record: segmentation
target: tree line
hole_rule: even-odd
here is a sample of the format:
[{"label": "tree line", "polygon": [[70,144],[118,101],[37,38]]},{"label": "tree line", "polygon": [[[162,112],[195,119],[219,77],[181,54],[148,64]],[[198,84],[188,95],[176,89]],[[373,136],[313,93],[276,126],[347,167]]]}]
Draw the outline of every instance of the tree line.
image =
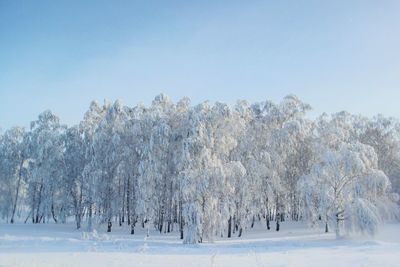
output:
[{"label": "tree line", "polygon": [[358,232],[374,234],[384,220],[396,215],[400,182],[400,125],[397,119],[380,116],[369,118],[344,112],[329,115],[323,114],[315,119],[308,118],[307,113],[312,107],[291,94],[277,104],[270,101],[255,103],[240,100],[233,106],[221,103],[211,104],[207,102],[192,106],[188,97],[175,103],[168,97],[162,94],[155,98],[149,107],[139,104],[133,107],[124,106],[118,101],[101,105],[93,101],[79,124],[69,127],[60,123],[59,118],[49,110],[41,113],[28,130],[21,127],[13,127],[0,134],[0,214],[6,222],[14,223],[16,219],[36,224],[49,222],[64,223],[73,218],[77,228],[86,227],[91,231],[94,225],[107,224],[107,230],[111,231],[113,225],[130,225],[130,231],[133,235],[136,227],[154,227],[161,232],[179,231],[184,243],[195,243],[220,237],[240,236],[256,222],[262,221],[267,229],[278,230],[283,220],[306,221],[312,224],[323,224],[327,232],[333,229],[339,237],[343,232]]}]

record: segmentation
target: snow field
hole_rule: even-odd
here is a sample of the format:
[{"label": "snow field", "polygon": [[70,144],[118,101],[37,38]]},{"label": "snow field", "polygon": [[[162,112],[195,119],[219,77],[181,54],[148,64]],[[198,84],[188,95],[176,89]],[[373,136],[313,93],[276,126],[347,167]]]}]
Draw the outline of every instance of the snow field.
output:
[{"label": "snow field", "polygon": [[93,233],[89,233],[73,230],[73,224],[62,225],[50,224],[43,225],[0,224],[0,267],[19,266],[36,266],[40,267],[55,266],[71,267],[80,266],[219,266],[336,266],[400,266],[400,224],[386,224],[375,238],[369,238],[361,237],[336,240],[333,233],[324,234],[322,229],[310,229],[301,223],[283,223],[281,232],[264,230],[260,225],[245,232],[242,238],[233,237],[232,239],[222,238],[212,243],[206,243],[195,245],[183,245],[178,237],[178,233],[160,234],[153,230],[147,239],[145,232],[138,229],[138,234],[130,235],[127,227],[116,227],[112,233],[106,234],[103,226]]}]

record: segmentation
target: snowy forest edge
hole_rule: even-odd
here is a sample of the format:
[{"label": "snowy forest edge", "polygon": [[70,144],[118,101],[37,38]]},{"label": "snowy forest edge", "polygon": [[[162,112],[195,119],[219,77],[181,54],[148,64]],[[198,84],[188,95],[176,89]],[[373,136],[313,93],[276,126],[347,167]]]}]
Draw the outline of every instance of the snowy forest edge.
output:
[{"label": "snowy forest edge", "polygon": [[111,232],[113,223],[129,225],[133,235],[137,226],[155,227],[161,232],[179,231],[184,243],[195,243],[221,236],[231,237],[236,231],[240,236],[258,220],[265,221],[266,229],[278,230],[283,220],[306,221],[312,225],[323,223],[327,231],[335,231],[338,238],[345,233],[374,234],[385,220],[397,218],[400,187],[400,124],[397,119],[380,116],[369,118],[344,112],[328,115],[324,114],[313,120],[307,117],[310,106],[291,94],[277,104],[269,101],[254,103],[239,101],[233,107],[222,103],[211,104],[207,102],[192,106],[188,97],[175,103],[168,97],[162,94],[157,96],[149,107],[140,104],[134,107],[124,106],[119,102],[99,104],[93,101],[79,125],[68,127],[60,123],[60,119],[50,111],[42,112],[28,130],[21,127],[14,127],[0,134],[0,214],[5,221],[13,223],[18,219],[28,223],[43,223],[51,220],[57,223],[64,223],[73,216],[77,229],[84,227],[91,231],[94,224],[106,224]]}]

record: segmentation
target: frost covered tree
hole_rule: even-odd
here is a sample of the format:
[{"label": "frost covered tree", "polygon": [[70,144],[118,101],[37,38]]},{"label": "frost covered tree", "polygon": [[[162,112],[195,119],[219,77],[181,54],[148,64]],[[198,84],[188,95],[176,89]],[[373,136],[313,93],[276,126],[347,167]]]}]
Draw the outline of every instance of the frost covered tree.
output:
[{"label": "frost covered tree", "polygon": [[80,132],[78,127],[75,126],[67,129],[63,136],[64,154],[63,158],[64,168],[64,182],[68,189],[66,193],[70,196],[70,201],[72,202],[73,212],[77,229],[80,229],[82,222],[85,206],[86,197],[85,192],[85,182],[84,178],[85,158],[84,139]]},{"label": "frost covered tree", "polygon": [[378,157],[378,168],[384,172],[390,179],[393,188],[396,193],[400,193],[400,124],[395,118],[386,118],[381,115],[377,115],[371,120],[367,118],[360,118],[358,123],[359,133],[359,139],[361,143],[372,146]]},{"label": "frost covered tree", "polygon": [[118,172],[122,158],[122,150],[121,141],[124,130],[125,113],[121,104],[117,100],[113,105],[107,104],[103,118],[98,124],[92,144],[93,153],[92,164],[96,169],[96,182],[95,186],[98,208],[97,213],[102,215],[99,221],[108,223],[108,231],[111,231],[112,220],[118,213],[118,201],[120,197],[117,193],[121,191],[121,177]]},{"label": "frost covered tree", "polygon": [[169,194],[170,183],[168,178],[170,177],[169,160],[170,162],[169,151],[171,130],[169,121],[174,110],[175,106],[170,98],[161,94],[155,98],[150,109],[143,116],[143,120],[141,123],[141,128],[143,132],[141,136],[140,154],[140,158],[138,174],[138,184],[139,190],[136,210],[143,225],[148,222],[153,221],[160,232],[162,232],[164,224],[167,219],[171,204]]},{"label": "frost covered tree", "polygon": [[89,230],[98,227],[111,231],[113,225],[129,225],[131,235],[138,224],[149,231],[154,228],[161,234],[178,231],[184,243],[211,242],[217,237],[239,237],[259,222],[267,229],[271,229],[271,221],[275,220],[277,231],[285,220],[309,220],[315,224],[321,221],[325,222],[326,230],[334,226],[339,235],[341,231],[374,233],[381,222],[396,212],[398,197],[394,192],[400,192],[400,127],[396,119],[379,116],[368,118],[344,112],[329,115],[323,114],[314,121],[306,118],[310,106],[291,94],[277,104],[270,101],[255,103],[239,101],[233,107],[223,103],[204,102],[193,107],[187,97],[175,103],[165,94],[157,95],[150,106],[139,104],[131,108],[118,102],[100,104],[92,102],[79,125],[64,127],[50,110],[40,114],[29,130],[17,127],[0,134],[0,211],[2,218],[12,222],[23,216],[34,223],[54,221],[61,224],[73,219],[78,229],[86,225]]},{"label": "frost covered tree", "polygon": [[63,149],[61,136],[64,129],[59,122],[59,118],[50,111],[46,111],[39,115],[39,119],[31,123],[31,129],[28,135],[29,141],[29,146],[28,151],[30,159],[29,166],[29,172],[28,193],[30,200],[32,221],[35,223],[43,222],[51,216],[57,222],[56,214],[63,212],[65,203],[59,201],[59,197],[63,190],[60,186],[60,181],[62,177],[62,165]]},{"label": "frost covered tree", "polygon": [[344,143],[339,146],[337,150],[328,149],[321,154],[308,175],[304,176],[300,182],[301,188],[305,195],[306,203],[309,209],[312,209],[314,219],[320,216],[324,218],[326,225],[326,231],[328,231],[328,225],[334,225],[337,238],[341,233],[341,227],[343,224],[348,232],[364,232],[370,234],[374,234],[377,230],[380,223],[385,216],[387,210],[385,207],[392,205],[389,192],[390,188],[390,183],[387,177],[382,171],[378,170],[377,157],[372,147],[358,143],[354,144],[348,144]]},{"label": "frost covered tree", "polygon": [[136,224],[139,218],[138,206],[141,190],[138,183],[140,172],[140,161],[142,154],[142,149],[144,140],[144,136],[142,120],[145,109],[143,105],[139,104],[132,109],[126,112],[128,120],[125,125],[125,132],[123,136],[122,143],[123,148],[120,174],[125,177],[125,194],[126,200],[125,209],[122,209],[122,213],[126,213],[127,222],[131,227],[131,234],[134,234]]},{"label": "frost covered tree", "polygon": [[96,197],[96,193],[95,189],[99,172],[96,165],[94,150],[94,142],[96,135],[96,131],[98,126],[100,122],[104,117],[107,106],[105,105],[101,106],[96,102],[92,102],[90,105],[89,110],[85,113],[84,118],[79,125],[79,130],[82,135],[83,141],[83,145],[82,149],[84,152],[84,168],[82,173],[84,184],[85,185],[81,188],[85,191],[82,193],[86,196],[87,214],[87,221],[88,219],[87,227],[89,231],[93,231],[93,219],[95,211]]},{"label": "frost covered tree", "polygon": [[[268,106],[268,114],[267,118],[270,125],[272,125],[272,132],[268,142],[268,146],[270,150],[271,160],[274,170],[273,176],[278,176],[278,182],[274,182],[273,190],[275,193],[275,205],[277,220],[277,224],[285,218],[286,213],[290,214],[291,219],[297,220],[299,216],[299,200],[297,186],[298,179],[303,175],[309,171],[309,162],[312,155],[310,147],[311,143],[310,137],[312,130],[312,123],[304,118],[307,111],[311,109],[309,105],[304,103],[295,96],[289,95],[277,106],[270,104]],[[277,225],[277,230],[279,229],[279,225]]]},{"label": "frost covered tree", "polygon": [[7,218],[10,217],[10,223],[14,223],[14,218],[24,182],[23,178],[26,172],[26,167],[28,162],[28,158],[26,148],[26,134],[24,129],[19,127],[14,127],[4,133],[4,134],[0,139],[0,163],[1,167],[0,178],[2,186],[0,187],[2,199],[1,203],[1,207],[2,212]]},{"label": "frost covered tree", "polygon": [[212,241],[217,233],[223,232],[227,225],[228,219],[233,215],[229,209],[230,196],[233,192],[233,181],[234,177],[227,177],[228,169],[233,167],[230,160],[229,155],[237,145],[236,136],[240,131],[233,122],[238,119],[229,107],[218,103],[213,107],[206,103],[202,103],[191,110],[188,118],[189,122],[188,131],[184,143],[183,164],[181,189],[183,197],[183,212],[187,226],[187,233],[184,242],[189,243],[202,242],[204,238]]}]

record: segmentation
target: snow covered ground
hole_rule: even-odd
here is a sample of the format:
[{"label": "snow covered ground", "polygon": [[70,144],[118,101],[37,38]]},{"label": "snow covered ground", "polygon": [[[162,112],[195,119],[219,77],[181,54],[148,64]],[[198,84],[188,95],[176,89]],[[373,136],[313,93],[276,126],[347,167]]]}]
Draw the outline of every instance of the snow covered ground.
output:
[{"label": "snow covered ground", "polygon": [[53,266],[71,267],[76,266],[228,266],[345,266],[400,266],[400,224],[387,224],[375,238],[356,238],[341,240],[335,240],[334,234],[326,234],[321,230],[308,229],[305,225],[293,223],[283,223],[281,232],[267,231],[261,227],[244,232],[243,238],[221,239],[213,243],[205,243],[191,246],[183,245],[177,237],[177,233],[161,234],[152,231],[149,238],[137,227],[139,232],[131,237],[128,228],[113,227],[113,233],[105,234],[105,229],[100,229],[93,234],[88,234],[81,231],[74,230],[73,225],[59,225],[51,224],[39,225],[21,224],[11,225],[1,223],[0,228],[0,266],[38,266],[42,267]]}]

